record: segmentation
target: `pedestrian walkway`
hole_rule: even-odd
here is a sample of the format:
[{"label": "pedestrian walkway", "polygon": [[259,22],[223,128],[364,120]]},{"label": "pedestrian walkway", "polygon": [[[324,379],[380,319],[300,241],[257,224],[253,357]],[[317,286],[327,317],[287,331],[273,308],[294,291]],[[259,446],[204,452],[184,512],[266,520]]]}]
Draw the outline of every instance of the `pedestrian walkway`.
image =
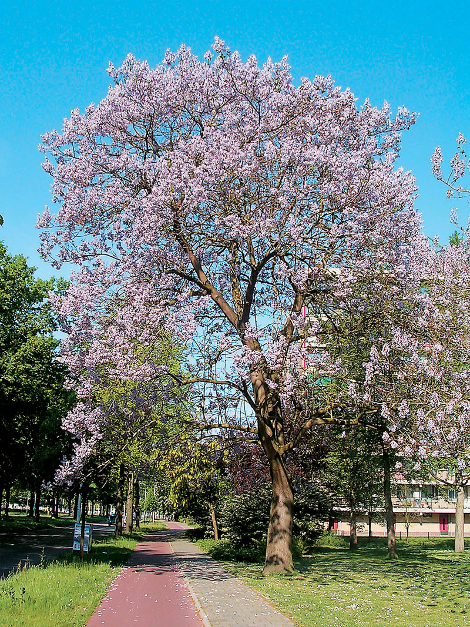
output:
[{"label": "pedestrian walkway", "polygon": [[88,623],[87,627],[127,627],[135,624],[141,627],[197,627],[293,627],[293,623],[279,612],[267,601],[254,592],[195,545],[182,537],[186,527],[180,523],[167,522],[169,530],[156,533],[146,537],[144,542],[138,544],[129,561],[115,580],[106,595]]}]

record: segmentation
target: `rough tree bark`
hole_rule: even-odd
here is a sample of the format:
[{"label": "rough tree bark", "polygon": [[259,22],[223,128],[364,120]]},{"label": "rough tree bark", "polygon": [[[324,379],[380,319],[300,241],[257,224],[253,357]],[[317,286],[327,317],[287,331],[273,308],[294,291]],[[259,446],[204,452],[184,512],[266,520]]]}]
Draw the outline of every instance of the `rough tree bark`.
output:
[{"label": "rough tree bark", "polygon": [[259,438],[269,462],[272,485],[272,495],[267,540],[265,562],[263,570],[264,574],[276,572],[292,572],[294,569],[292,553],[292,541],[294,494],[290,475],[285,465],[285,455],[281,452],[284,445],[284,430],[279,398],[267,389],[262,371],[256,370],[252,374],[252,381],[257,405],[261,410],[257,412],[258,430]]},{"label": "rough tree bark", "polygon": [[455,552],[463,552],[465,548],[464,545],[464,505],[465,491],[463,486],[459,486],[457,489],[457,499],[456,503],[455,524]]},{"label": "rough tree bark", "polygon": [[391,476],[390,459],[388,450],[382,445],[383,455],[384,485],[384,495],[386,515],[388,553],[388,557],[394,559],[398,557],[396,550],[396,541],[394,523],[394,516],[392,499],[391,494]]}]

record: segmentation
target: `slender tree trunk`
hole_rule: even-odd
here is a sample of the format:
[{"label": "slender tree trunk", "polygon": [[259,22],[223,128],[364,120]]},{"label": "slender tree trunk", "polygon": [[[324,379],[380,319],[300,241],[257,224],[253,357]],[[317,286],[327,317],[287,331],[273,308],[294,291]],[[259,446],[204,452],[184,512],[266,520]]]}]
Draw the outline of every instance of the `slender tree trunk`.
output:
[{"label": "slender tree trunk", "polygon": [[456,503],[455,524],[455,552],[463,552],[465,548],[464,545],[464,505],[465,491],[463,486],[459,486],[457,489],[457,499]]},{"label": "slender tree trunk", "polygon": [[74,506],[73,517],[75,521],[77,519],[78,511],[78,506],[79,494],[80,493],[76,492],[74,502]]},{"label": "slender tree trunk", "polygon": [[391,480],[390,457],[387,449],[383,446],[382,448],[383,452],[384,487],[384,495],[386,515],[388,553],[388,557],[394,559],[398,557],[396,550],[396,541],[394,525],[394,516],[392,499],[391,494]]},{"label": "slender tree trunk", "polygon": [[2,514],[3,495],[4,489],[4,483],[3,474],[4,473],[0,474],[0,518]]},{"label": "slender tree trunk", "polygon": [[139,481],[137,478],[135,482],[134,493],[135,506],[136,522],[136,529],[140,529],[141,508],[140,507],[140,486]]},{"label": "slender tree trunk", "polygon": [[40,506],[41,488],[41,484],[39,480],[36,485],[35,500],[35,511],[34,516],[35,522],[39,522],[40,518]]},{"label": "slender tree trunk", "polygon": [[123,507],[124,482],[125,478],[125,468],[123,464],[121,464],[120,467],[118,486],[116,498],[116,519],[115,536],[116,538],[122,536]]},{"label": "slender tree trunk", "polygon": [[357,550],[358,546],[357,529],[357,513],[355,509],[355,503],[351,501],[350,506],[351,509],[350,514],[350,533],[349,546],[350,550]]},{"label": "slender tree trunk", "polygon": [[87,490],[84,484],[82,487],[82,496],[81,505],[82,509],[81,514],[81,522],[80,545],[80,559],[83,560],[84,550],[85,525],[87,509]]},{"label": "slender tree trunk", "polygon": [[213,529],[214,537],[215,540],[219,540],[219,534],[217,522],[215,509],[213,504],[211,501],[208,505],[211,520]]},{"label": "slender tree trunk", "polygon": [[9,479],[8,478],[6,482],[5,493],[5,516],[9,517],[9,510],[11,494],[11,483]]},{"label": "slender tree trunk", "polygon": [[372,536],[372,513],[370,510],[368,513],[368,537],[371,538]]},{"label": "slender tree trunk", "polygon": [[267,541],[265,562],[263,573],[280,572],[293,572],[292,543],[293,511],[293,489],[284,462],[276,452],[269,461],[272,481],[272,498],[270,510],[270,518]]},{"label": "slender tree trunk", "polygon": [[28,516],[32,518],[33,516],[34,518],[34,511],[35,497],[35,493],[34,489],[30,489],[29,503]]},{"label": "slender tree trunk", "polygon": [[126,506],[126,534],[131,534],[133,530],[133,515],[134,493],[134,475],[133,471],[129,471],[128,478],[128,484]]}]

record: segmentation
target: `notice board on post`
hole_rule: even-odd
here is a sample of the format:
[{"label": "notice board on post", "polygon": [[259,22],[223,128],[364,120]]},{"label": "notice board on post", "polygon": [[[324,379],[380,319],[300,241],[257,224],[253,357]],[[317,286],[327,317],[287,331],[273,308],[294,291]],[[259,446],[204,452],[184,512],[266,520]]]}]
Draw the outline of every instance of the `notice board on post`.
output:
[{"label": "notice board on post", "polygon": [[[93,538],[93,524],[85,524],[84,539],[84,544],[83,548],[84,552],[88,552],[91,550]],[[80,549],[81,523],[76,523],[74,528],[73,551],[79,551]]]}]

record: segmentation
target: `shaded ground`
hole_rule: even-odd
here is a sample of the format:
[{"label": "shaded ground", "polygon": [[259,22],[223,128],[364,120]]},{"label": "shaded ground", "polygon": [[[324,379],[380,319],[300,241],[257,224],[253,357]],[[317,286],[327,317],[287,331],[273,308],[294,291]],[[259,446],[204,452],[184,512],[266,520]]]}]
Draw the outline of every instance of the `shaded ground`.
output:
[{"label": "shaded ground", "polygon": [[[31,564],[38,564],[44,559],[53,559],[72,550],[73,532],[75,526],[71,525],[47,528],[35,531],[21,532],[0,532],[0,577],[5,577],[11,572],[27,561]],[[106,538],[113,533],[114,527],[108,527],[107,523],[93,523],[93,536],[95,540]]]}]

